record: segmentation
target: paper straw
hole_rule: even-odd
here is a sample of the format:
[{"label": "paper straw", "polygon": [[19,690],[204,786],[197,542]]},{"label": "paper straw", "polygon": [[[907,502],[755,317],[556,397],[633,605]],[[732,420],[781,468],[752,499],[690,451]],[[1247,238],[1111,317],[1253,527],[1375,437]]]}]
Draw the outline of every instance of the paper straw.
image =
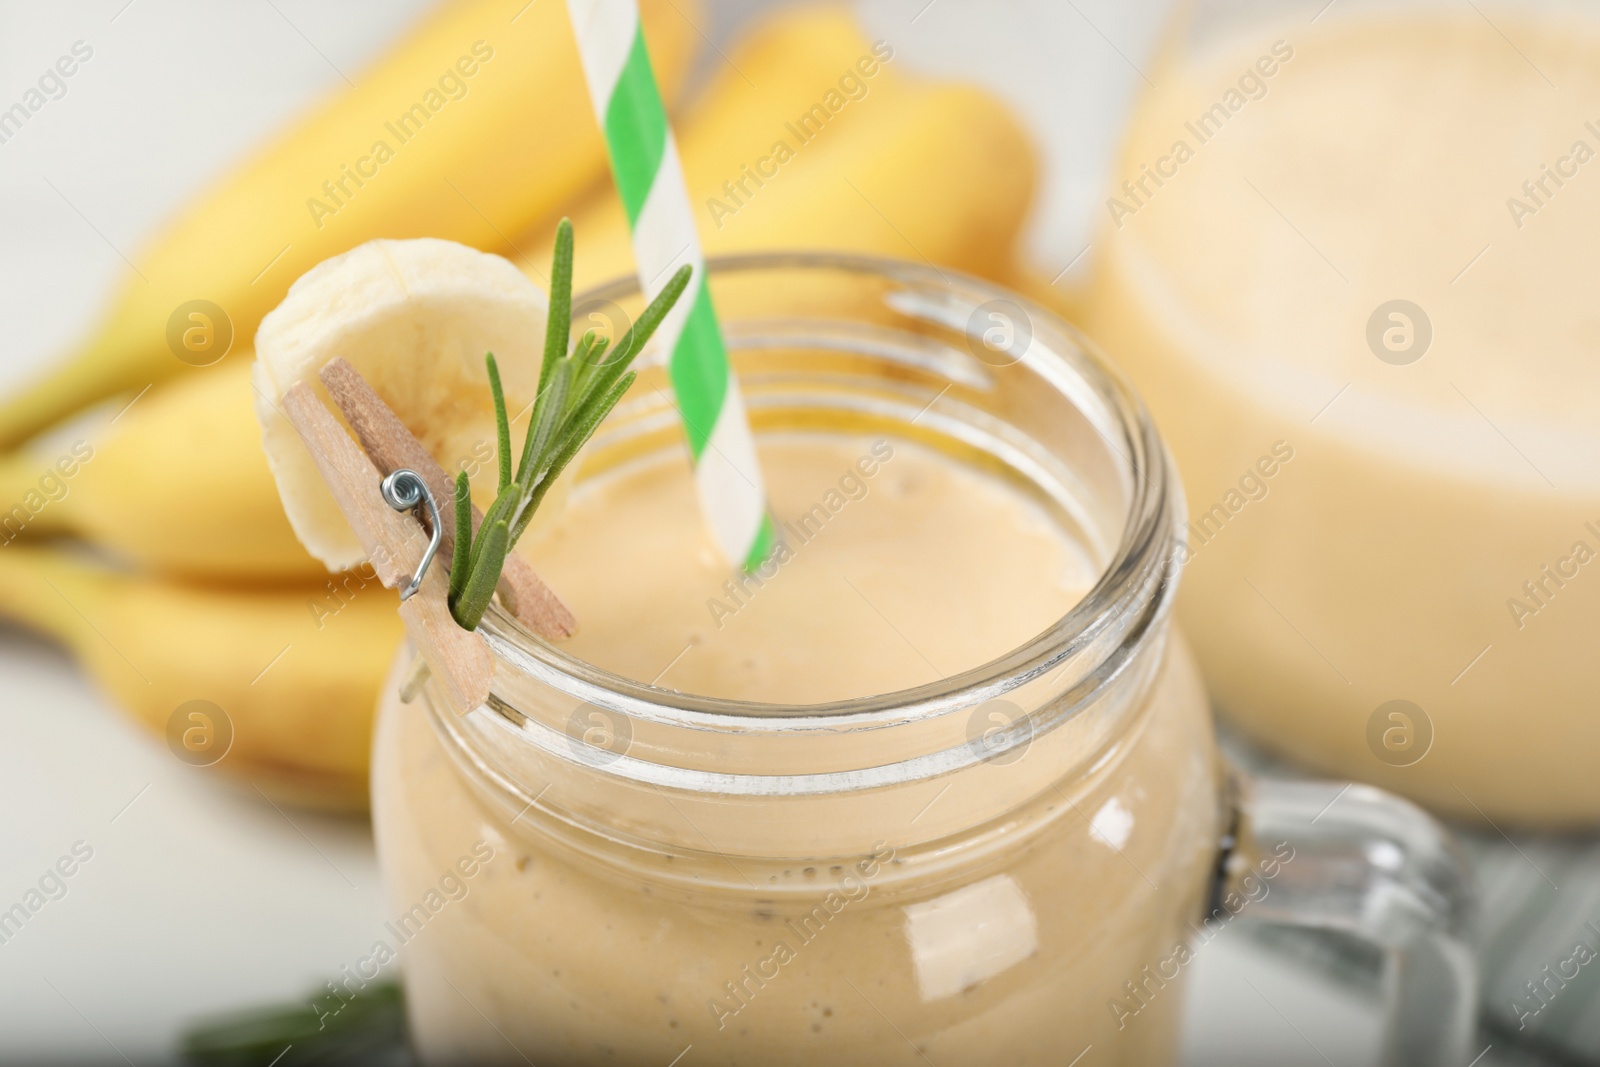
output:
[{"label": "paper straw", "polygon": [[695,271],[690,287],[662,323],[656,334],[669,353],[669,372],[691,450],[700,505],[718,545],[731,563],[751,569],[765,560],[773,545],[774,533],[751,432],[711,300],[704,263],[678,153],[649,60],[635,0],[567,0],[592,101],[608,147],[614,178],[629,221],[641,288],[648,299],[668,281],[674,269],[687,262]]}]

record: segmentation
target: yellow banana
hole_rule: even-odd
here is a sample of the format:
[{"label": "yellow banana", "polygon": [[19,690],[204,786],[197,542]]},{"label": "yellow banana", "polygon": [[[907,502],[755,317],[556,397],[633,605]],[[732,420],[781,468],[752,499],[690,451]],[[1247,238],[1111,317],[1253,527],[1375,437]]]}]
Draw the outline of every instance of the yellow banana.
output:
[{"label": "yellow banana", "polygon": [[[0,448],[9,448],[93,401],[160,381],[221,354],[229,336],[247,346],[261,317],[281,300],[291,282],[317,263],[375,237],[436,236],[493,250],[576,195],[606,167],[564,4],[520,0],[466,0],[441,6],[382,59],[189,207],[145,254],[105,320],[77,354],[0,407]],[[688,0],[641,0],[642,15],[656,70],[669,99],[682,80],[695,41],[699,5]]]},{"label": "yellow banana", "polygon": [[[827,7],[791,10],[767,20],[729,58],[729,63],[679,125],[679,147],[699,233],[708,255],[789,248],[857,252],[930,262],[996,278],[1009,269],[1011,251],[1031,200],[1037,170],[1034,151],[1024,131],[1001,102],[972,87],[922,79],[899,67],[890,45],[866,40],[848,12]],[[580,287],[634,272],[625,216],[610,183],[572,216],[580,250],[575,265]],[[540,244],[521,264],[534,276],[548,260],[547,233],[539,233]],[[758,79],[759,90],[741,72]]]},{"label": "yellow banana", "polygon": [[237,581],[322,580],[327,570],[299,544],[285,516],[261,448],[261,434],[253,412],[249,352],[235,352],[221,365],[200,369],[137,400],[110,424],[86,428],[53,451],[31,450],[0,462],[0,543],[24,536],[67,534],[78,536],[139,567],[179,575]]},{"label": "yellow banana", "polygon": [[[1001,106],[974,90],[924,82],[877,56],[848,13],[815,7],[777,16],[731,56],[739,68],[759,78],[759,93],[729,67],[680,126],[680,142],[705,244],[710,253],[792,247],[833,248],[932,261],[992,277],[1003,268],[1031,195],[1035,162],[1026,139]],[[56,503],[37,488],[48,467],[39,457],[0,465],[0,542],[18,531],[16,505],[42,505],[25,532],[74,532],[150,569],[236,582],[321,577],[324,571],[294,540],[264,461],[251,403],[246,351],[237,351],[220,364],[150,391],[100,438],[85,438],[96,451]],[[632,253],[620,207],[609,189],[586,204],[575,220],[579,249],[576,265],[585,284],[633,272]],[[735,206],[722,186],[759,164],[781,137],[797,150],[762,187],[745,178],[750,194]],[[830,90],[849,102],[819,126],[811,108],[831,104]],[[539,251],[525,267],[541,283],[549,251]],[[737,211],[714,219],[705,204],[714,196]],[[785,126],[809,115],[804,145]]]},{"label": "yellow banana", "polygon": [[379,687],[402,636],[395,595],[372,580],[349,574],[338,584],[264,590],[230,590],[189,586],[97,568],[56,550],[11,544],[0,548],[0,615],[45,632],[69,646],[98,685],[136,720],[164,737],[178,758],[242,776],[273,797],[326,808],[356,809],[365,805],[371,727]]}]

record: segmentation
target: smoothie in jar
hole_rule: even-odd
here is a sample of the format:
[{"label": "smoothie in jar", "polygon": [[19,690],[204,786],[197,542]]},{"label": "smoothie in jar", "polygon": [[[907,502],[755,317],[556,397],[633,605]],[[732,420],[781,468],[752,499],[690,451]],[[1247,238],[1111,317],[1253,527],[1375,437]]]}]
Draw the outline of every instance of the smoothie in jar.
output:
[{"label": "smoothie in jar", "polygon": [[[882,298],[873,322],[810,328],[832,343],[773,343],[784,324],[728,322],[784,547],[754,576],[730,574],[703,529],[670,403],[649,376],[595,444],[561,513],[527,554],[580,618],[580,633],[559,649],[536,644],[495,611],[484,628],[500,662],[491,703],[458,718],[425,687],[409,704],[393,692],[383,708],[375,756],[374,822],[401,949],[414,1044],[424,1062],[669,1063],[687,1051],[700,1063],[1069,1064],[1091,1044],[1102,1063],[1173,1063],[1191,940],[1202,925],[1220,833],[1219,784],[1205,698],[1167,614],[1177,504],[1155,439],[1127,439],[1111,415],[1074,415],[1063,368],[991,367],[920,335],[890,336]],[[441,878],[466,866],[465,891],[433,908]],[[883,295],[871,277],[856,295]],[[718,303],[742,306],[727,286]]]},{"label": "smoothie in jar", "polygon": [[1578,826],[1600,822],[1600,785],[1591,764],[1600,739],[1600,662],[1590,651],[1600,614],[1600,449],[1594,420],[1600,393],[1591,286],[1600,263],[1600,33],[1586,22],[1407,5],[1338,7],[1319,18],[1203,34],[1204,45],[1177,43],[1136,112],[1109,192],[1089,327],[1134,379],[1171,446],[1186,486],[1190,514],[1180,612],[1219,710],[1255,740],[1320,770],[1378,783],[1452,813],[1531,825]]}]

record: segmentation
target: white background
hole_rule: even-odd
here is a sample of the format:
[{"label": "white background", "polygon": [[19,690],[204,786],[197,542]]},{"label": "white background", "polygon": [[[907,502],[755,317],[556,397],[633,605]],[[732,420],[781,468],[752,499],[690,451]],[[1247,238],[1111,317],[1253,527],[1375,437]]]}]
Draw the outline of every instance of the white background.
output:
[{"label": "white background", "polygon": [[[56,649],[17,630],[0,629],[0,902],[13,902],[78,839],[90,843],[95,856],[0,954],[0,1060],[86,1059],[143,1064],[171,1061],[174,1035],[188,1020],[213,1010],[301,997],[373,944],[383,920],[376,868],[366,824],[277,810],[255,796],[224,791],[123,720]],[[147,237],[202,184],[252,146],[381,50],[427,0],[229,0],[125,0],[48,4],[0,1],[0,100],[9,105],[76,40],[92,45],[94,57],[0,154],[0,389],[8,389],[67,350],[87,329]],[[867,0],[863,11],[874,36],[888,38],[909,61],[989,82],[1033,123],[1049,166],[1029,254],[1052,275],[1082,251],[1097,184],[1161,12],[1159,2],[1025,0]],[[1189,990],[1186,1064],[1370,1063],[1376,1042],[1372,1008],[1284,965],[1230,931],[1200,953]],[[703,30],[721,43],[752,4],[717,0]]]}]

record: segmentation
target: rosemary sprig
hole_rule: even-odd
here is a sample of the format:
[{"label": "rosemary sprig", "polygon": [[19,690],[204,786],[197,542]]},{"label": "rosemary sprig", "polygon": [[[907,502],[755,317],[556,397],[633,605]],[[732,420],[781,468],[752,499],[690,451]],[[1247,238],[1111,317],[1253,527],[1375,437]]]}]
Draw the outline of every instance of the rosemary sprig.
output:
[{"label": "rosemary sprig", "polygon": [[391,981],[371,985],[349,999],[321,992],[313,996],[310,1008],[303,1004],[272,1005],[207,1018],[186,1033],[181,1042],[182,1061],[195,1067],[295,1067],[403,1060],[406,1050],[404,997],[399,986]]},{"label": "rosemary sprig", "polygon": [[456,535],[449,584],[449,604],[453,617],[464,629],[475,630],[491,600],[507,556],[532,519],[549,488],[637,377],[628,367],[688,285],[691,269],[682,266],[607,355],[607,341],[588,330],[568,353],[571,326],[573,237],[570,221],[563,218],[557,228],[547,329],[537,395],[518,467],[513,475],[509,423],[498,367],[491,352],[485,355],[496,420],[499,467],[497,494],[473,539],[470,500],[465,472],[458,476],[455,498]]}]

